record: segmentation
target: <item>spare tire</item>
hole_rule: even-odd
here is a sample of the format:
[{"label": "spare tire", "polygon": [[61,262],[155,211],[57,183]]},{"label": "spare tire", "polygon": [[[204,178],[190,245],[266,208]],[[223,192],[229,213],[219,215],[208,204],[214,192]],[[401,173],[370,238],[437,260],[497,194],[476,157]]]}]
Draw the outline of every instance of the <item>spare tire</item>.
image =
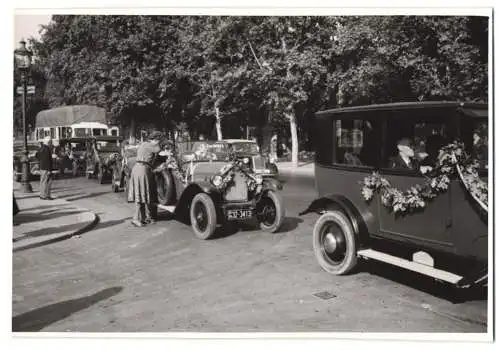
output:
[{"label": "spare tire", "polygon": [[155,173],[155,177],[157,188],[158,198],[158,202],[163,205],[170,205],[173,201],[174,188],[174,184],[171,173],[167,170],[163,170],[160,172]]}]

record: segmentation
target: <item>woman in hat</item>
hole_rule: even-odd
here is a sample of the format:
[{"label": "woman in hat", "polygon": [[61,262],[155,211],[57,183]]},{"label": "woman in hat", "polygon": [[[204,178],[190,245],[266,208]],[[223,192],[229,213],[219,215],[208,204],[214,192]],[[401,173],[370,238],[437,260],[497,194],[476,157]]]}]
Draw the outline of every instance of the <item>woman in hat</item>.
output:
[{"label": "woman in hat", "polygon": [[131,171],[128,195],[128,201],[136,203],[135,213],[132,222],[134,226],[141,227],[145,224],[150,224],[155,222],[153,216],[153,205],[158,204],[158,196],[152,168],[155,157],[161,151],[159,143],[163,137],[161,132],[154,132],[149,136],[149,140],[143,143],[138,147],[137,152],[136,162]]}]

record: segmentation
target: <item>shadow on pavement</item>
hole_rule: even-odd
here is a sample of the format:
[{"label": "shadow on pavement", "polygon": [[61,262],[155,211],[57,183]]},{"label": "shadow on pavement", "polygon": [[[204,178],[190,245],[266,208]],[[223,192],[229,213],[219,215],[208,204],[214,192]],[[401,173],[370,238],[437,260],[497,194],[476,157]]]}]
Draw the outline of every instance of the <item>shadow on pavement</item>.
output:
[{"label": "shadow on pavement", "polygon": [[63,198],[69,202],[87,198],[91,198],[98,197],[102,195],[105,195],[111,192],[99,192],[97,193],[92,193],[83,195],[79,195],[75,196],[74,194],[70,195],[63,196],[57,197],[59,198]]},{"label": "shadow on pavement", "polygon": [[25,239],[47,235],[51,235],[51,234],[69,231],[76,231],[82,227],[84,225],[80,222],[66,225],[63,225],[58,227],[44,228],[28,232],[24,234],[24,236],[16,238],[13,239],[13,242],[17,242]]},{"label": "shadow on pavement", "polygon": [[93,229],[97,230],[121,224],[128,220],[131,220],[131,218],[122,218],[124,219],[112,220],[111,220],[103,222],[99,222],[95,228]]},{"label": "shadow on pavement", "polygon": [[277,233],[285,233],[291,231],[292,231],[298,227],[298,225],[304,221],[303,219],[294,217],[285,217],[285,218],[281,227]]},{"label": "shadow on pavement", "polygon": [[437,281],[430,277],[423,275],[381,262],[371,260],[363,261],[359,266],[359,272],[366,272],[392,281],[396,283],[405,285],[409,287],[432,295],[439,298],[444,299],[454,304],[460,304],[468,301],[487,300],[487,287],[476,287],[464,289],[457,288],[444,282]]},{"label": "shadow on pavement", "polygon": [[30,311],[12,318],[12,332],[28,332],[39,331],[53,323],[63,319],[81,310],[85,309],[102,300],[107,299],[119,293],[123,290],[123,287],[111,287],[85,297],[65,301],[49,305]]},{"label": "shadow on pavement", "polygon": [[49,220],[55,218],[59,218],[64,216],[73,215],[85,212],[85,210],[76,210],[63,212],[56,210],[54,211],[48,211],[49,213],[44,214],[40,213],[34,214],[24,213],[20,212],[15,218],[15,222],[18,224],[23,224],[23,223],[40,221]]}]

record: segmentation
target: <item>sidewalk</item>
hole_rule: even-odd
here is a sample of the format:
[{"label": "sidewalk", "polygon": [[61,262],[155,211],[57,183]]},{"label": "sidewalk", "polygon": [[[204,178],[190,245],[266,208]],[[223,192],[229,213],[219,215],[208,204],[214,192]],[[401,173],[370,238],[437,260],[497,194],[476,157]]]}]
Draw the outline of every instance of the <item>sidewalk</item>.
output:
[{"label": "sidewalk", "polygon": [[81,234],[92,228],[97,223],[98,218],[95,214],[88,210],[77,206],[63,199],[45,200],[40,199],[37,192],[26,194],[14,190],[15,197],[20,211],[13,219],[13,252],[32,248],[48,244],[69,238],[73,236]]},{"label": "sidewalk", "polygon": [[292,162],[277,162],[276,164],[278,168],[280,174],[289,175],[296,175],[309,176],[314,177],[314,162],[299,162],[298,167],[294,168]]}]

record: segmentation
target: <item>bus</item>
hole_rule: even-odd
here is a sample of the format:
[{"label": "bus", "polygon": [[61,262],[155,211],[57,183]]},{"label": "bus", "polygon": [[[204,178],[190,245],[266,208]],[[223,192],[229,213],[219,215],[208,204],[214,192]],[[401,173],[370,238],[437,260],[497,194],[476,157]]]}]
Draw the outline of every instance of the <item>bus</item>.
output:
[{"label": "bus", "polygon": [[105,108],[89,105],[73,105],[71,106],[64,106],[41,111],[36,115],[35,132],[35,140],[40,142],[46,139],[52,139],[54,146],[58,146],[62,140],[73,138],[105,136],[120,136],[120,132],[118,127],[109,125],[107,120]]}]

